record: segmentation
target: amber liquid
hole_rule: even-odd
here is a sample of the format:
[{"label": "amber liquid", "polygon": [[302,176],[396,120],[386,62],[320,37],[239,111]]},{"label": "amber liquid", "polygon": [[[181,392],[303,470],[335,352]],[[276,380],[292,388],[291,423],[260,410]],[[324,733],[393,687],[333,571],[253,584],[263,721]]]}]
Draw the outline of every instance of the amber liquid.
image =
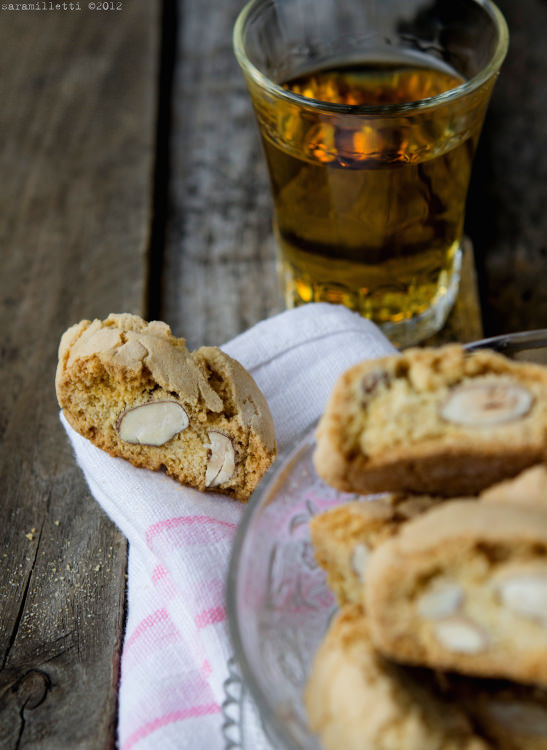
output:
[{"label": "amber liquid", "polygon": [[[473,154],[478,133],[468,129],[465,138],[451,136],[449,118],[440,117],[433,111],[418,118],[397,116],[385,120],[358,118],[350,126],[346,118],[300,111],[291,104],[279,103],[277,113],[278,138],[263,133],[276,210],[275,228],[278,240],[283,291],[288,308],[312,301],[326,301],[344,304],[383,325],[390,336],[391,325],[420,316],[448,293],[459,262],[464,208]],[[447,91],[462,83],[462,77],[444,69],[397,62],[320,70],[282,84],[300,95],[324,101],[355,105],[376,105],[417,101]]]}]

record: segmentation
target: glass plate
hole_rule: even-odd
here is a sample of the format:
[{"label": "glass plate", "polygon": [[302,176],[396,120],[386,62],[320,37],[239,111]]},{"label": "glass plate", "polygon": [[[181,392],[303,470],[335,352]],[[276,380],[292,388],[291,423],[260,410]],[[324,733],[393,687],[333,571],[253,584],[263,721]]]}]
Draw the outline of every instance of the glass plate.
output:
[{"label": "glass plate", "polygon": [[[225,684],[226,698],[223,706],[225,750],[321,750],[318,741],[308,732],[303,700],[303,693],[313,656],[336,609],[334,598],[326,584],[324,573],[316,564],[308,532],[308,521],[313,515],[339,503],[354,499],[356,495],[339,492],[325,484],[316,474],[312,461],[316,424],[280,456],[255,493],[245,512],[234,542],[227,586],[228,619],[235,658],[230,664],[230,676]],[[547,364],[547,329],[486,339],[468,345],[467,349],[490,348],[502,352],[511,358]]]}]

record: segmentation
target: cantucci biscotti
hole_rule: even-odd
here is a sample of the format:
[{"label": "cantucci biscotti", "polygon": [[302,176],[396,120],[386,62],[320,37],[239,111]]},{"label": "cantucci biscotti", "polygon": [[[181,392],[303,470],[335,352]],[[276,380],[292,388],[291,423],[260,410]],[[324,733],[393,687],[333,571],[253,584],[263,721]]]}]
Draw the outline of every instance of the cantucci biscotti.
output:
[{"label": "cantucci biscotti", "polygon": [[547,687],[547,513],[542,509],[504,503],[456,500],[443,503],[404,525],[398,534],[374,549],[368,565],[365,586],[365,601],[373,642],[383,654],[400,662],[476,676],[500,678]]},{"label": "cantucci biscotti", "polygon": [[365,613],[358,605],[346,605],[335,616],[314,658],[305,693],[305,703],[311,730],[318,735],[325,750],[377,750],[381,748],[399,750],[494,750],[492,746],[476,734],[467,716],[453,700],[445,699],[437,687],[433,673],[405,668],[385,659],[375,650],[370,638]]},{"label": "cantucci biscotti", "polygon": [[136,466],[154,470],[165,470],[172,478],[199,490],[213,490],[226,493],[242,501],[246,501],[277,454],[273,420],[266,400],[250,374],[236,361],[217,347],[204,347],[189,353],[184,339],[174,337],[168,325],[159,321],[147,322],[137,316],[128,314],[112,314],[105,320],[83,321],[67,330],[61,339],[56,377],[56,390],[59,403],[68,422],[74,429],[109,454],[126,459]]},{"label": "cantucci biscotti", "polygon": [[496,484],[486,489],[479,495],[479,499],[484,502],[505,503],[542,508],[547,511],[547,466],[543,464],[537,464],[525,470],[515,477]]},{"label": "cantucci biscotti", "polygon": [[326,572],[328,585],[335,594],[339,605],[350,603],[363,604],[363,585],[366,575],[366,570],[371,553],[378,545],[395,534],[404,523],[435,505],[440,499],[427,496],[415,496],[387,494],[371,499],[350,501],[333,507],[311,518],[309,524],[311,540],[317,562]]},{"label": "cantucci biscotti", "polygon": [[344,491],[365,493],[399,491],[457,496],[477,493],[495,482],[514,476],[527,467],[545,460],[547,449],[547,368],[540,365],[512,361],[499,354],[485,350],[470,353],[455,344],[438,348],[410,349],[402,353],[360,363],[344,373],[336,383],[317,430],[317,446],[314,459],[317,472],[329,484]]}]

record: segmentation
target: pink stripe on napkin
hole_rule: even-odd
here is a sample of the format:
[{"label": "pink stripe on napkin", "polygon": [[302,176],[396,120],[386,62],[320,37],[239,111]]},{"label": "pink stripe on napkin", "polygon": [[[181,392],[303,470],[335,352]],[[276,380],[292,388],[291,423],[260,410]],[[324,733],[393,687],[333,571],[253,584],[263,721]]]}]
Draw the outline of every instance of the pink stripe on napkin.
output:
[{"label": "pink stripe on napkin", "polygon": [[152,547],[158,535],[165,535],[171,543],[190,544],[203,544],[214,543],[218,540],[227,536],[231,538],[236,527],[234,523],[228,523],[206,516],[185,516],[176,518],[169,518],[153,525],[146,531],[146,542]]},{"label": "pink stripe on napkin", "polygon": [[198,628],[203,628],[209,625],[224,621],[227,616],[226,608],[222,605],[218,606],[197,614],[195,620],[196,624]]}]

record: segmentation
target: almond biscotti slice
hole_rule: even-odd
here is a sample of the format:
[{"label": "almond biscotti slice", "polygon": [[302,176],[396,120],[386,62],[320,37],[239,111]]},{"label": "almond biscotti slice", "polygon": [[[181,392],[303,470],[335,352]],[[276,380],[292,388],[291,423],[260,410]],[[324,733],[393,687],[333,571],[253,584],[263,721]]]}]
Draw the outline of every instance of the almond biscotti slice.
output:
[{"label": "almond biscotti slice", "polygon": [[365,601],[374,643],[383,654],[401,662],[470,675],[501,678],[547,687],[547,512],[538,508],[465,500],[445,502],[404,525],[398,535],[380,545],[370,556],[365,583]]},{"label": "almond biscotti slice", "polygon": [[426,496],[411,497],[406,495],[386,494],[373,499],[352,501],[331,508],[311,518],[309,523],[310,535],[316,560],[326,572],[328,585],[334,593],[340,606],[350,602],[360,604],[363,600],[363,583],[365,579],[367,562],[373,549],[384,540],[394,535],[402,524],[433,506],[439,500]]},{"label": "almond biscotti slice", "polygon": [[452,701],[446,700],[436,691],[434,677],[423,670],[413,670],[388,662],[375,651],[369,637],[367,619],[362,609],[356,605],[347,605],[335,617],[314,658],[305,693],[305,704],[311,730],[319,735],[324,750],[486,750],[491,746],[475,734],[464,712]]},{"label": "almond biscotti slice", "polygon": [[361,363],[342,375],[335,386],[318,427],[315,464],[318,474],[329,484],[344,491],[366,493],[397,491],[455,496],[476,494],[493,483],[515,475],[532,464],[545,460],[547,449],[547,368],[540,365],[512,361],[499,354],[485,350],[468,353],[458,344],[438,348],[410,349],[402,353]]},{"label": "almond biscotti slice", "polygon": [[112,314],[105,320],[83,321],[67,330],[61,339],[56,377],[57,398],[67,420],[74,429],[109,454],[126,459],[138,467],[165,471],[180,482],[200,490],[215,489],[245,502],[275,458],[276,445],[273,421],[266,399],[248,372],[236,361],[216,347],[204,347],[191,353],[187,350],[184,339],[174,337],[168,325],[158,321],[147,323],[138,316],[127,314]]}]

